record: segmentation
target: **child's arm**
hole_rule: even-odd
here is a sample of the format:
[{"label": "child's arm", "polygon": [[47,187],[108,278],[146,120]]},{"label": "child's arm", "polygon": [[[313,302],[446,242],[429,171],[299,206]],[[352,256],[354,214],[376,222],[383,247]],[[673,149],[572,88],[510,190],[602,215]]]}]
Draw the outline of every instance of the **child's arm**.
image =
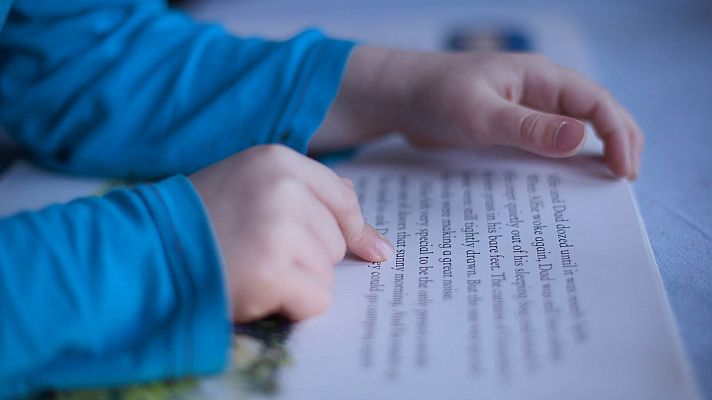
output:
[{"label": "child's arm", "polygon": [[237,38],[215,25],[200,24],[181,13],[167,10],[162,0],[66,1],[38,0],[16,0],[0,35],[0,120],[8,132],[22,144],[34,160],[52,168],[87,174],[148,178],[191,172],[251,146],[264,143],[282,143],[305,152],[309,136],[317,129],[336,93],[352,43],[329,39],[313,30],[282,43],[252,38]]},{"label": "child's arm", "polygon": [[175,177],[159,183],[114,191],[102,198],[88,198],[30,213],[23,213],[0,220],[0,384],[0,398],[23,398],[31,393],[50,388],[109,385],[219,371],[225,365],[230,332],[229,317],[219,255],[199,197],[186,177]]},{"label": "child's arm", "polygon": [[323,311],[330,303],[333,265],[342,259],[346,250],[369,261],[380,261],[390,256],[393,248],[363,218],[352,185],[324,166],[282,146],[259,146],[227,159],[186,178],[179,176],[154,184],[114,191],[103,198],[87,198],[34,213],[22,213],[0,221],[0,398],[23,396],[43,389],[115,385],[216,372],[224,368],[229,340],[229,321],[248,321],[278,312],[297,321]]},{"label": "child's arm", "polygon": [[[352,43],[326,39],[312,31],[283,43],[237,38],[214,26],[199,24],[180,14],[167,11],[160,1],[118,0],[112,3],[31,1],[18,0],[0,36],[2,80],[0,87],[0,120],[38,161],[56,168],[92,174],[149,177],[193,171],[257,143],[282,143],[304,152],[311,134],[316,131],[336,92]],[[488,53],[451,54],[403,52],[361,47],[351,57],[336,101],[310,147],[315,151],[357,144],[388,131],[404,131],[416,144],[500,144],[516,146],[547,156],[561,157],[575,153],[584,133],[576,118],[592,121],[606,145],[606,160],[615,175],[634,177],[637,173],[643,138],[632,117],[604,90],[576,74],[534,56]]]},{"label": "child's arm", "polygon": [[477,146],[495,144],[514,146],[549,157],[564,157],[574,155],[581,146],[585,132],[579,119],[593,122],[597,135],[604,140],[606,162],[615,175],[633,178],[637,175],[643,139],[640,129],[625,109],[616,102],[608,92],[575,72],[555,65],[536,55],[495,53],[420,53],[359,47],[353,53],[347,67],[339,94],[324,123],[312,140],[310,149],[316,151],[333,149],[362,142],[366,138],[393,131],[402,131],[413,143],[431,146]]}]

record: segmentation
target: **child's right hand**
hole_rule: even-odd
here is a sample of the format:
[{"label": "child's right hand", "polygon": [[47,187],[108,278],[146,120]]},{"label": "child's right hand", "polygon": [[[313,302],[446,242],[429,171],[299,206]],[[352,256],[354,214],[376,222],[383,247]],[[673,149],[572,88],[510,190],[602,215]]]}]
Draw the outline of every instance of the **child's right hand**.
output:
[{"label": "child's right hand", "polygon": [[225,267],[233,321],[238,322],[254,320],[277,312],[296,321],[323,312],[330,305],[333,266],[344,257],[346,250],[368,261],[383,261],[391,256],[393,249],[389,242],[371,226],[365,223],[351,182],[336,175],[332,170],[284,146],[268,145],[252,148],[206,168],[190,176],[206,207],[211,220]]}]

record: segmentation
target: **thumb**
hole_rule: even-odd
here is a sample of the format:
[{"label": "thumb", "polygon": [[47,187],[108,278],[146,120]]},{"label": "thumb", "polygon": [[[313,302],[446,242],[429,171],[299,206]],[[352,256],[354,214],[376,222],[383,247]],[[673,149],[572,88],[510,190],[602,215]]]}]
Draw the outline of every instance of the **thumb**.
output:
[{"label": "thumb", "polygon": [[499,134],[493,140],[498,144],[517,147],[530,152],[549,157],[568,157],[576,154],[584,142],[585,134],[585,128],[583,123],[576,119],[560,115],[540,112],[515,104],[503,102],[498,112],[490,113],[498,119],[493,125],[498,128],[493,131]]}]

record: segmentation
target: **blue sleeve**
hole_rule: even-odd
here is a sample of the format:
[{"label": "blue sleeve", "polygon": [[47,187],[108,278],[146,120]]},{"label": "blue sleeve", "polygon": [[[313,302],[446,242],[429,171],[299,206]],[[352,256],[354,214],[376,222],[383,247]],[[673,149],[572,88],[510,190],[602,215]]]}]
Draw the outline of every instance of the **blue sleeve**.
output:
[{"label": "blue sleeve", "polygon": [[135,178],[146,178],[189,173],[245,148],[262,143],[283,143],[304,153],[311,135],[319,126],[337,92],[343,70],[353,44],[326,38],[318,31],[307,31],[283,43],[232,36],[216,25],[201,24],[178,12],[170,10],[159,0],[16,0],[0,36],[0,121],[37,162],[55,169],[80,173]]},{"label": "blue sleeve", "polygon": [[225,368],[229,346],[230,328],[221,262],[206,214],[196,191],[185,177],[177,176],[156,184],[115,191],[102,198],[86,198],[33,213],[23,213],[0,220],[0,398],[16,398],[48,388],[67,388],[79,386],[102,386],[215,372]]}]

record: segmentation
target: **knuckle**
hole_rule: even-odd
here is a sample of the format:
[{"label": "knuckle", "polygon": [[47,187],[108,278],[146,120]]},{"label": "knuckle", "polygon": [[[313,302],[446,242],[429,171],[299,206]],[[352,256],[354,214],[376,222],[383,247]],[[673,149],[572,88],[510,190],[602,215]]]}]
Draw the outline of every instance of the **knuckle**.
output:
[{"label": "knuckle", "polygon": [[257,157],[261,159],[272,160],[284,160],[292,151],[287,147],[281,144],[265,144],[256,146],[248,150],[252,156]]},{"label": "knuckle", "polygon": [[519,122],[519,139],[521,143],[526,144],[533,144],[535,137],[536,130],[540,120],[538,114],[533,113],[529,113],[521,118]]}]

